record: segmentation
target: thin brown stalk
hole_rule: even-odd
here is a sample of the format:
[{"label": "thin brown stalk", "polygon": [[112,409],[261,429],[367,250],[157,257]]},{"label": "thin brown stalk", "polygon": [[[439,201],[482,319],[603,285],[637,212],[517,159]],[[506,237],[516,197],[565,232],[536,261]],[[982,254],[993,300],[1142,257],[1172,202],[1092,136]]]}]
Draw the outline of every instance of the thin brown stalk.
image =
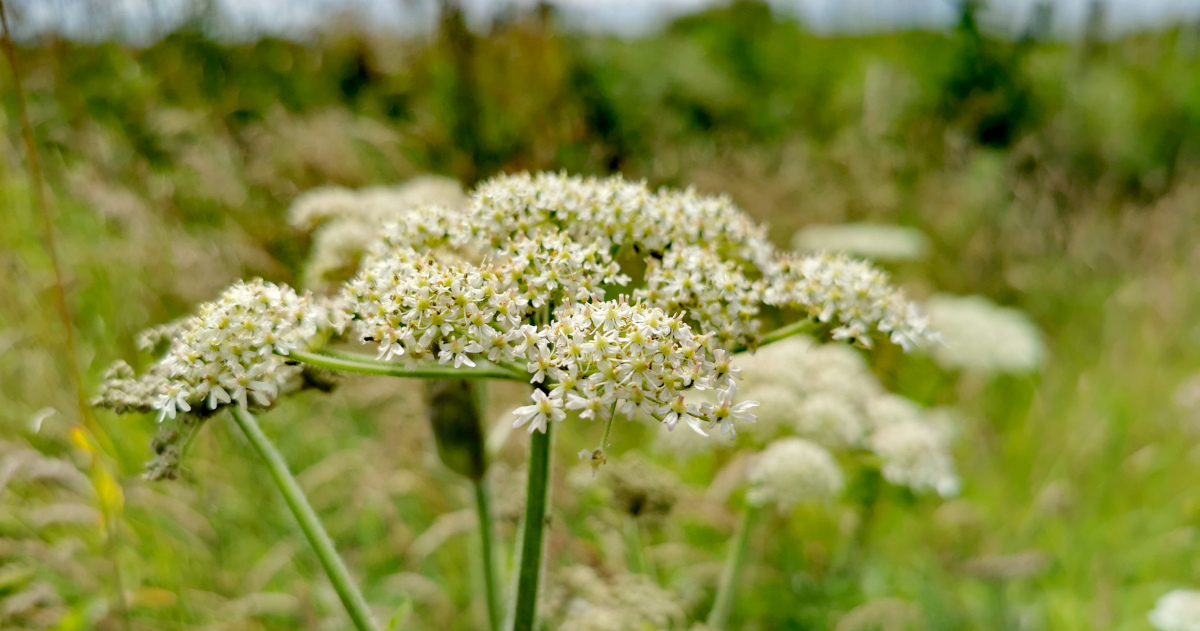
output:
[{"label": "thin brown stalk", "polygon": [[[73,383],[81,421],[106,452],[113,453],[111,442],[90,412],[78,358],[76,336],[69,308],[64,271],[59,257],[53,221],[46,199],[44,175],[28,111],[22,78],[14,44],[11,36],[5,4],[0,0],[0,25],[3,35],[2,46],[12,73],[19,117],[29,170],[30,186],[34,211],[41,221],[44,247],[52,266],[54,277],[54,303],[63,327],[67,372]],[[106,528],[106,546],[113,568],[114,596],[124,628],[128,630],[130,626],[118,560],[116,534],[111,526]],[[102,454],[96,454],[93,460],[94,466],[103,467]],[[106,524],[111,524],[113,515],[106,515]]]}]

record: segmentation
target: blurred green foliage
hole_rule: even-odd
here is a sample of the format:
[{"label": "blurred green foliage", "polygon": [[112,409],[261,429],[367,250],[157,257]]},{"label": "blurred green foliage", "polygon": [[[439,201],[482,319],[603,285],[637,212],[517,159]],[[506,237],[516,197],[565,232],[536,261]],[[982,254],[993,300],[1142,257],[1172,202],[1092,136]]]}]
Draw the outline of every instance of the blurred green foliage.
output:
[{"label": "blurred green foliage", "polygon": [[[784,242],[802,224],[855,220],[888,221],[920,227],[935,244],[930,259],[894,270],[913,292],[981,293],[1028,311],[1046,331],[1051,360],[1040,375],[1020,378],[943,374],[927,359],[878,350],[881,377],[893,388],[927,404],[957,403],[964,417],[958,455],[966,485],[962,498],[942,503],[883,487],[860,555],[842,535],[855,513],[804,511],[769,525],[781,536],[759,540],[734,622],[746,629],[832,629],[848,611],[891,597],[914,602],[926,629],[1146,629],[1145,612],[1167,588],[1200,583],[1198,411],[1173,404],[1176,387],[1200,367],[1200,41],[1185,28],[1131,35],[1087,49],[1069,43],[997,40],[980,31],[969,12],[952,32],[819,37],[755,4],[740,2],[677,21],[647,40],[559,33],[549,13],[517,17],[472,40],[465,60],[461,41],[396,41],[345,30],[307,42],[222,43],[193,30],[176,33],[146,48],[52,40],[20,50],[37,139],[48,169],[81,355],[67,359],[50,305],[49,269],[29,206],[10,75],[0,72],[6,133],[0,152],[0,459],[16,472],[0,492],[0,625],[17,628],[122,629],[111,560],[118,559],[131,628],[345,628],[335,598],[251,451],[220,417],[200,432],[180,481],[152,485],[138,478],[154,422],[100,417],[117,450],[100,456],[70,439],[74,405],[64,362],[78,360],[93,387],[111,359],[137,357],[132,340],[139,329],[177,317],[242,275],[294,281],[308,245],[283,222],[286,205],[301,191],[323,184],[362,185],[396,181],[430,170],[470,180],[501,171],[546,169],[628,176],[730,194]],[[468,487],[437,462],[419,384],[356,379],[331,396],[304,395],[263,417],[382,617],[412,598],[414,628],[471,629],[483,626]],[[686,596],[697,617],[706,609],[736,503],[704,501],[700,490],[734,462],[718,452],[679,469],[695,489],[667,525],[648,534],[663,582]],[[597,438],[598,428],[581,425],[561,434],[551,555],[558,562],[622,563],[607,547],[612,528],[594,499],[567,487],[575,450]],[[87,510],[38,513],[39,506],[102,506],[95,491],[22,476],[14,456],[60,459],[92,477],[100,457],[124,489],[112,549]],[[1046,554],[1044,571],[1001,580],[969,569],[1029,549]],[[496,461],[520,471],[524,446],[513,437]],[[493,426],[522,393],[502,391],[493,397]],[[878,481],[859,480],[851,495],[873,497]],[[633,432],[623,432],[617,452],[638,446]],[[512,525],[500,519],[501,539],[511,543]]]}]

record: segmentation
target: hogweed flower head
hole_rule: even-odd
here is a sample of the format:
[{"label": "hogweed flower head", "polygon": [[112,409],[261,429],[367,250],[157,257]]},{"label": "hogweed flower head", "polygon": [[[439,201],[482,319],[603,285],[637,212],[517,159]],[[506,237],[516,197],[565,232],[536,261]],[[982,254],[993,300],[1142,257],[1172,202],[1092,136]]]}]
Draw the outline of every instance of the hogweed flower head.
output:
[{"label": "hogweed flower head", "polygon": [[839,494],[845,485],[842,470],[830,453],[816,443],[795,437],[787,437],[774,442],[757,456],[749,472],[749,485],[746,498],[749,504],[760,507],[772,504],[782,511],[790,510],[796,504],[815,501],[820,502],[831,500]]}]

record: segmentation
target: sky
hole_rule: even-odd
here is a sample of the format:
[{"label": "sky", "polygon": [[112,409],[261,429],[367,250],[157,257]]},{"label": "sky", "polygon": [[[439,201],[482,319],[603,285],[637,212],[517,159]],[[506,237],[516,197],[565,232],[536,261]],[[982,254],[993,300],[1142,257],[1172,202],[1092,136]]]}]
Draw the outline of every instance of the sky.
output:
[{"label": "sky", "polygon": [[[173,27],[200,2],[214,3],[227,22],[226,31],[243,37],[263,33],[296,37],[325,25],[338,11],[354,15],[373,28],[394,33],[414,34],[428,31],[434,22],[436,0],[191,0],[10,0],[5,4],[20,17],[17,21],[25,35],[56,31],[71,37],[93,37],[106,31],[105,25],[113,25],[122,36],[138,40]],[[953,25],[958,0],[767,0],[780,14],[797,16],[812,30],[823,33],[866,32],[916,28],[939,29]],[[635,36],[648,33],[673,18],[718,4],[724,0],[551,0],[570,27],[585,31]],[[1048,2],[1053,8],[1053,33],[1068,38],[1081,32],[1091,4],[1099,0],[988,0],[985,20],[995,30],[1020,33],[1037,2]],[[1113,34],[1181,21],[1200,22],[1200,0],[1101,0],[1106,6],[1106,31]],[[536,0],[461,0],[474,25],[486,25],[492,15],[533,6]]]}]

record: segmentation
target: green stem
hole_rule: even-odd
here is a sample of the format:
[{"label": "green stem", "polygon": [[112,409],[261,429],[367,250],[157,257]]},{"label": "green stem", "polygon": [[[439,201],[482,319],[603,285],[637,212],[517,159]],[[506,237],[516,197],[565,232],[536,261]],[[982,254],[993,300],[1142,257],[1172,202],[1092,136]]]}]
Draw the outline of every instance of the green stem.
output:
[{"label": "green stem", "polygon": [[601,438],[600,447],[602,451],[609,446],[611,431],[615,422],[616,414],[615,410],[616,404],[614,403]]},{"label": "green stem", "polygon": [[625,519],[624,532],[623,531],[629,568],[632,573],[651,575],[652,571],[645,555],[640,536],[640,527],[638,521],[635,517],[629,516]]},{"label": "green stem", "polygon": [[490,631],[499,631],[503,623],[500,602],[500,588],[496,570],[495,555],[493,543],[493,532],[489,504],[489,499],[485,480],[481,479],[473,482],[481,537],[486,598]]},{"label": "green stem", "polygon": [[745,560],[750,534],[755,516],[756,508],[747,503],[741,515],[721,577],[713,607],[707,619],[707,625],[713,629],[720,630],[725,628],[733,608],[735,593],[741,569]]},{"label": "green stem", "polygon": [[376,360],[367,356],[340,352],[320,352],[292,351],[284,357],[313,366],[326,369],[372,375],[412,378],[492,379],[527,381],[527,376],[495,365],[480,359],[477,368],[456,368],[436,364],[424,365],[412,368],[399,363]]},{"label": "green stem", "polygon": [[[775,329],[763,335],[758,344],[758,348],[787,338],[795,335],[808,332],[816,328],[817,324],[816,320],[804,319]],[[738,347],[732,352],[739,353],[750,349],[746,347]]]},{"label": "green stem", "polygon": [[234,406],[232,417],[266,463],[273,479],[291,510],[358,631],[378,631],[378,627],[371,615],[366,601],[354,583],[346,567],[316,514],[309,504],[304,493],[290,472],[284,459],[261,429],[253,415]]},{"label": "green stem", "polygon": [[546,432],[533,432],[531,438],[525,515],[519,553],[517,587],[509,631],[532,631],[535,623],[545,532],[548,519],[550,466],[551,462],[551,434],[553,422],[547,424]]}]

